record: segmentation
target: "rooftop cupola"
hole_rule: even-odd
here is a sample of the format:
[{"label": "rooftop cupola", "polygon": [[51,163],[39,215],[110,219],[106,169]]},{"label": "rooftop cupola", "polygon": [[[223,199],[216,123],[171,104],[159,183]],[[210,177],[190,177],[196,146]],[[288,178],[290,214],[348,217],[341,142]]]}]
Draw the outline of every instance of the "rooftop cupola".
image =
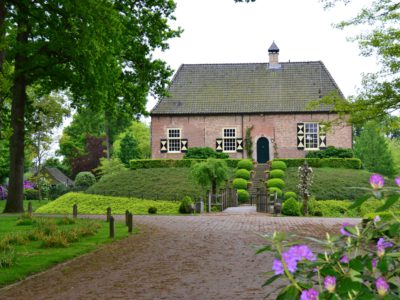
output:
[{"label": "rooftop cupola", "polygon": [[277,69],[281,67],[281,66],[279,63],[279,49],[275,43],[274,40],[273,42],[269,48],[268,50],[269,54],[269,68],[272,69]]}]

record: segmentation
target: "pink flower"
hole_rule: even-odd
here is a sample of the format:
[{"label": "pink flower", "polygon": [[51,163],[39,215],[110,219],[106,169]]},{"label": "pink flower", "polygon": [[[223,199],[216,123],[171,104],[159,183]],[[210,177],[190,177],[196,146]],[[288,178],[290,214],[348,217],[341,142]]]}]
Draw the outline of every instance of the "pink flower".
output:
[{"label": "pink flower", "polygon": [[349,259],[347,255],[344,255],[340,260],[341,263],[349,263]]},{"label": "pink flower", "polygon": [[[305,245],[297,245],[290,247],[288,251],[282,253],[282,258],[289,272],[293,273],[297,271],[297,266],[298,262],[304,259],[311,261],[315,261],[316,257],[309,248]],[[273,261],[273,265],[272,269],[275,271],[275,275],[282,275],[284,272],[284,268],[282,262],[276,259]]]},{"label": "pink flower", "polygon": [[371,264],[372,262],[372,268],[375,269],[376,269],[377,265],[377,259],[373,258]]},{"label": "pink flower", "polygon": [[345,227],[351,226],[351,224],[347,222],[344,222],[341,227],[340,231],[342,235],[348,236],[352,236],[352,234],[350,234],[350,233],[346,231]]},{"label": "pink flower", "polygon": [[373,222],[374,220],[374,224],[375,224],[380,221],[381,221],[381,219],[379,215],[377,215],[375,216]]},{"label": "pink flower", "polygon": [[284,269],[281,261],[277,259],[274,259],[272,268],[275,272],[275,275],[280,275],[284,274]]},{"label": "pink flower", "polygon": [[384,178],[379,174],[372,174],[369,181],[371,185],[374,190],[381,189],[384,185]]},{"label": "pink flower", "polygon": [[326,276],[324,280],[324,286],[326,290],[331,293],[335,291],[336,285],[336,278],[333,276]]},{"label": "pink flower", "polygon": [[377,279],[376,284],[376,288],[380,296],[385,296],[387,293],[389,289],[389,285],[388,284],[385,280],[385,279],[381,277]]},{"label": "pink flower", "polygon": [[311,288],[312,289],[307,290],[303,290],[301,296],[300,300],[318,300],[319,292],[315,290]]},{"label": "pink flower", "polygon": [[395,182],[400,188],[400,176],[396,177],[398,178],[395,178]]},{"label": "pink flower", "polygon": [[380,238],[377,243],[377,253],[378,257],[382,257],[385,253],[385,249],[393,246],[393,244],[384,240],[384,238]]}]

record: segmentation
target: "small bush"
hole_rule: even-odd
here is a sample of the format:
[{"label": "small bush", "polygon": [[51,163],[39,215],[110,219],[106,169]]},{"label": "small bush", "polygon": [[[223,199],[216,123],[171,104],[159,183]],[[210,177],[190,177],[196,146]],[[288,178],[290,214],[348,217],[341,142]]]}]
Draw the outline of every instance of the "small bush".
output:
[{"label": "small bush", "polygon": [[16,225],[19,226],[33,225],[35,221],[34,220],[30,214],[26,213],[23,213],[17,220]]},{"label": "small bush", "polygon": [[330,157],[339,158],[353,158],[354,154],[352,149],[344,148],[336,148],[332,146],[328,146],[327,149],[315,151],[311,151],[307,153],[306,158],[332,158]]},{"label": "small bush", "polygon": [[85,224],[86,225],[81,226],[78,228],[80,237],[84,237],[91,236],[95,235],[101,227],[101,225],[96,221],[91,221]]},{"label": "small bush", "polygon": [[270,179],[266,181],[267,187],[277,187],[282,190],[285,186],[285,184],[283,180],[279,178],[272,178],[274,179]]},{"label": "small bush", "polygon": [[238,189],[237,191],[238,199],[239,203],[243,203],[248,201],[250,197],[249,193],[246,190],[242,189]]},{"label": "small bush", "polygon": [[72,218],[66,217],[61,218],[63,219],[58,220],[57,225],[68,225],[75,224],[76,222],[76,220]]},{"label": "small bush", "polygon": [[148,208],[148,213],[151,214],[156,214],[157,212],[157,208],[153,206],[152,206]]},{"label": "small bush", "polygon": [[61,196],[71,191],[73,189],[62,184],[58,184],[56,185],[51,185],[49,189],[49,198],[52,200],[56,199]]},{"label": "small bush", "polygon": [[2,238],[1,243],[7,245],[5,244],[14,245],[24,245],[28,242],[27,241],[26,235],[23,234],[19,232],[15,233],[6,235]]},{"label": "small bush", "polygon": [[184,159],[206,159],[211,157],[213,158],[217,158],[226,159],[230,157],[227,153],[217,152],[213,149],[209,147],[193,147],[188,149],[187,153],[185,154]]},{"label": "small bush", "polygon": [[282,209],[282,213],[283,215],[292,216],[300,216],[300,206],[296,199],[292,198],[288,198],[283,204]]},{"label": "small bush", "polygon": [[80,187],[87,188],[94,184],[96,181],[95,176],[90,172],[81,172],[77,174],[75,180],[75,186]]},{"label": "small bush", "polygon": [[[134,170],[139,169],[165,168],[191,168],[192,164],[202,162],[207,160],[205,159],[136,159],[130,161],[130,169]],[[223,159],[226,163],[228,167],[232,168],[236,168],[240,160],[238,159],[233,159],[227,158],[229,159]]]},{"label": "small bush", "polygon": [[304,161],[306,161],[310,167],[321,168],[319,167],[339,168],[356,169],[360,169],[362,165],[361,160],[356,158],[326,158],[322,159],[316,158],[297,158],[293,159],[279,159],[286,163],[287,167],[298,167],[304,164]]},{"label": "small bush", "polygon": [[244,160],[240,160],[237,166],[239,170],[240,169],[245,169],[249,171],[253,170],[253,162],[249,159],[242,159]]},{"label": "small bush", "polygon": [[277,169],[285,171],[287,168],[287,166],[285,162],[278,160],[274,160],[273,162],[272,160],[271,169],[273,170]]},{"label": "small bush", "polygon": [[318,201],[315,201],[314,211],[314,215],[316,216],[333,217],[344,217],[342,216],[354,217],[359,216],[359,213],[355,210],[350,210],[347,208],[351,205],[351,201],[327,200],[320,201],[322,200]]},{"label": "small bush", "polygon": [[233,187],[236,189],[242,189],[247,190],[247,180],[240,178],[235,178],[233,181]]},{"label": "small bush", "polygon": [[182,200],[179,207],[179,213],[186,214],[193,213],[193,201],[189,196],[185,196]]},{"label": "small bush", "polygon": [[279,169],[274,169],[269,172],[269,177],[272,178],[282,178],[280,179],[284,178],[285,174],[285,172],[283,170]]},{"label": "small bush", "polygon": [[277,193],[277,197],[280,198],[281,198],[283,194],[282,190],[277,187],[269,187],[268,190],[269,193],[275,193],[275,192]]},{"label": "small bush", "polygon": [[250,171],[249,171],[245,169],[238,169],[235,173],[235,177],[237,178],[241,178],[247,180],[251,179],[250,178]]},{"label": "small bush", "polygon": [[24,189],[24,196],[26,200],[38,200],[39,198],[39,191],[35,189]]},{"label": "small bush", "polygon": [[60,231],[56,231],[50,235],[46,235],[40,240],[42,241],[41,246],[43,248],[65,248],[69,246],[68,240],[66,236],[61,232]]},{"label": "small bush", "polygon": [[0,251],[0,269],[8,268],[14,265],[14,264],[16,260],[16,256],[15,249],[12,247],[11,247],[7,249],[2,249],[4,250]]},{"label": "small bush", "polygon": [[297,194],[295,192],[289,191],[284,193],[284,198],[285,200],[291,198],[298,199]]},{"label": "small bush", "polygon": [[53,234],[57,231],[57,227],[53,220],[46,219],[42,218],[43,219],[37,219],[35,225],[36,226],[38,231],[44,235],[48,236]]}]

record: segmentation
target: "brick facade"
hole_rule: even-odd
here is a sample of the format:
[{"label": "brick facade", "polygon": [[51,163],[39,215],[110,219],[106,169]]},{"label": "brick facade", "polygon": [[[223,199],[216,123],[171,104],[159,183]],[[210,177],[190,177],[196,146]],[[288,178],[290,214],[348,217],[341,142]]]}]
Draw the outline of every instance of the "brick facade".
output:
[{"label": "brick facade", "polygon": [[[297,149],[297,123],[306,122],[312,122],[331,121],[338,117],[334,114],[322,113],[281,113],[283,114],[221,115],[209,115],[199,116],[195,115],[181,116],[161,116],[153,115],[151,124],[152,158],[170,158],[177,159],[183,157],[184,153],[161,153],[160,148],[160,139],[167,139],[167,130],[171,128],[181,128],[181,139],[188,139],[188,147],[210,147],[215,149],[216,145],[216,139],[223,137],[223,128],[236,128],[237,136],[235,137],[245,139],[246,128],[254,126],[252,131],[253,149],[253,159],[257,160],[257,142],[260,137],[264,137],[268,139],[269,143],[269,155],[270,159],[275,158],[277,153],[278,157],[283,158],[295,158],[304,157],[307,151]],[[326,133],[327,146],[333,146],[343,148],[352,148],[352,126],[342,125],[340,126],[334,126]],[[241,152],[229,153],[231,158],[239,158],[246,157],[246,151]]]}]

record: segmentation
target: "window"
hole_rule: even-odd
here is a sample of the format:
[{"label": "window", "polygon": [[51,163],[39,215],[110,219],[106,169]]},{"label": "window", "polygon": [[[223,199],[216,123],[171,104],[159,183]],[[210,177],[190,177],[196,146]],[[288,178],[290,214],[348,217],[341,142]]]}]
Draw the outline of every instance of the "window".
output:
[{"label": "window", "polygon": [[228,129],[223,129],[223,151],[226,152],[236,152],[236,129],[234,128],[226,128]]},{"label": "window", "polygon": [[319,149],[319,131],[318,133],[319,124],[317,123],[305,123],[305,149],[308,150],[315,150]]},{"label": "window", "polygon": [[181,129],[168,129],[168,152],[181,152]]}]

